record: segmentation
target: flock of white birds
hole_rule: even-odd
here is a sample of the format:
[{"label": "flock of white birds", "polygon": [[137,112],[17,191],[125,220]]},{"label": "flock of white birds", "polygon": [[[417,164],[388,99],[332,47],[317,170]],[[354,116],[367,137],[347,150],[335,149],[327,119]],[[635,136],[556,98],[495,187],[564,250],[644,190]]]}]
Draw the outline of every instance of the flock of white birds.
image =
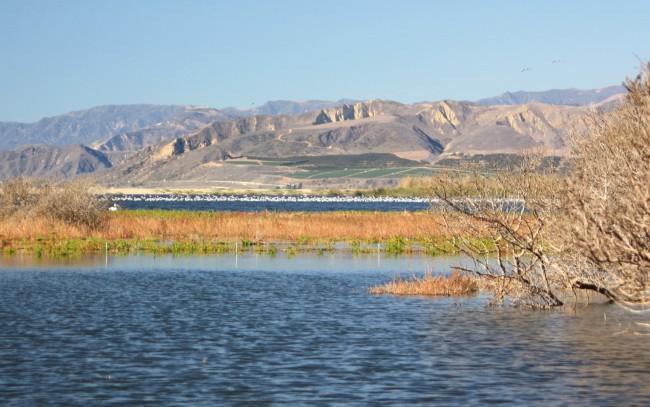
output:
[{"label": "flock of white birds", "polygon": [[228,195],[190,194],[161,194],[159,195],[118,195],[111,198],[113,202],[206,202],[301,202],[330,203],[334,202],[353,203],[425,203],[437,201],[436,199],[415,197],[393,197],[345,196],[326,196],[304,195]]}]

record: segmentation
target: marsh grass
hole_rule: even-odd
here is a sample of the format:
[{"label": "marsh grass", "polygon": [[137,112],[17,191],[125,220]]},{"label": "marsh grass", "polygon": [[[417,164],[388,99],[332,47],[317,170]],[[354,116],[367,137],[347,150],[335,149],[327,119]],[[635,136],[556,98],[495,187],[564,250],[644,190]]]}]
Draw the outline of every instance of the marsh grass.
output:
[{"label": "marsh grass", "polygon": [[[450,235],[446,233],[437,215],[429,213],[334,212],[322,213],[237,213],[166,211],[122,211],[115,213],[105,213],[105,218],[100,228],[92,229],[47,216],[9,216],[0,219],[0,251],[6,254],[32,253],[38,256],[70,256],[85,253],[107,252],[111,254],[124,254],[141,252],[183,254],[209,254],[239,251],[274,254],[285,252],[291,255],[301,252],[325,253],[343,249],[358,254],[381,252],[390,255],[424,253],[429,255],[452,254],[457,252]],[[480,236],[471,238],[480,240]]]},{"label": "marsh grass", "polygon": [[428,272],[422,277],[418,277],[414,276],[409,279],[401,279],[397,278],[390,282],[369,288],[369,292],[374,295],[385,295],[383,294],[410,296],[410,295],[421,296],[466,296],[476,294],[479,289],[476,279],[458,271],[453,271],[450,275],[435,274]]},{"label": "marsh grass", "polygon": [[142,253],[184,255],[221,254],[228,253],[252,253],[275,256],[284,252],[290,257],[303,253],[315,253],[321,255],[338,251],[349,252],[354,255],[365,255],[379,252],[387,256],[410,255],[418,253],[431,256],[459,254],[451,241],[441,241],[434,244],[428,241],[411,241],[407,250],[398,251],[391,247],[391,241],[378,243],[355,240],[349,241],[320,241],[312,243],[303,243],[287,241],[263,242],[247,242],[243,244],[237,241],[192,239],[179,240],[130,238],[126,239],[105,240],[94,237],[69,238],[47,237],[43,238],[10,240],[6,239],[0,240],[0,253],[5,255],[24,254],[31,254],[37,257],[74,257],[91,253],[104,253],[114,255],[124,255]]}]

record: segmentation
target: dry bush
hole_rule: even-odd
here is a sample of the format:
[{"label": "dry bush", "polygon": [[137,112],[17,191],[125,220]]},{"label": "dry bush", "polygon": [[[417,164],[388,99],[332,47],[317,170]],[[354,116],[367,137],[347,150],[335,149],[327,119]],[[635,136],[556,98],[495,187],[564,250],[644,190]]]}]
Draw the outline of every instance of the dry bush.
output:
[{"label": "dry bush", "polygon": [[[491,178],[476,176],[472,186],[474,196],[461,198],[463,186],[454,185],[454,180],[441,180],[435,188],[435,194],[446,203],[446,214],[462,215],[466,222],[460,226],[464,233],[454,231],[458,224],[447,224],[459,249],[473,259],[475,264],[471,271],[490,280],[496,300],[513,299],[518,303],[538,307],[560,306],[564,304],[568,293],[577,290],[587,290],[600,293],[612,301],[639,309],[645,309],[650,301],[648,285],[650,268],[650,64],[639,77],[627,83],[628,93],[623,107],[609,113],[596,112],[589,117],[585,132],[574,139],[574,149],[569,172],[561,181],[556,174],[542,174],[535,155],[531,155],[521,168]],[[467,231],[481,226],[490,234],[489,242],[471,241],[462,237]]]},{"label": "dry bush", "polygon": [[0,188],[0,212],[4,217],[21,218],[33,222],[38,218],[49,219],[86,230],[97,230],[106,223],[107,200],[91,192],[92,186],[82,182],[51,184],[41,182],[16,179],[3,183]]},{"label": "dry bush", "polygon": [[[462,269],[490,280],[495,300],[503,301],[507,296],[518,303],[538,307],[562,306],[562,300],[557,288],[564,284],[551,272],[554,259],[548,255],[549,225],[558,212],[558,192],[556,175],[540,171],[541,154],[533,152],[526,156],[521,166],[509,172],[503,172],[489,178],[477,175],[472,179],[470,188],[476,193],[471,197],[464,197],[452,180],[441,180],[435,188],[435,195],[446,204],[443,214],[446,227],[455,235],[454,243],[460,251],[474,260],[474,267]],[[461,214],[464,221],[461,225],[462,233],[458,232],[458,225],[450,222],[457,214]],[[480,233],[488,238],[479,240],[467,238],[467,230],[471,234]]]},{"label": "dry bush", "polygon": [[33,208],[38,200],[38,198],[32,183],[20,178],[7,181],[0,185],[0,217],[8,217],[20,211],[23,211],[28,208]]},{"label": "dry bush", "polygon": [[567,217],[564,246],[566,250],[576,256],[580,266],[571,268],[578,273],[571,277],[583,286],[596,287],[611,299],[629,306],[640,307],[647,306],[650,302],[649,278],[650,274],[650,64],[637,78],[626,83],[628,91],[624,106],[608,115],[594,114],[589,117],[589,132],[574,140],[574,158],[573,169],[564,189],[563,202]]},{"label": "dry bush", "polygon": [[49,186],[43,189],[38,201],[35,213],[58,220],[70,225],[90,230],[96,230],[105,225],[108,206],[106,200],[100,196],[91,192],[91,186],[85,183],[75,182]]},{"label": "dry bush", "polygon": [[459,271],[455,270],[449,275],[435,275],[431,272],[426,273],[422,278],[414,277],[408,280],[396,279],[385,284],[372,287],[368,290],[371,294],[380,295],[380,294],[403,295],[438,296],[463,296],[475,294],[478,290],[478,286],[475,279]]}]

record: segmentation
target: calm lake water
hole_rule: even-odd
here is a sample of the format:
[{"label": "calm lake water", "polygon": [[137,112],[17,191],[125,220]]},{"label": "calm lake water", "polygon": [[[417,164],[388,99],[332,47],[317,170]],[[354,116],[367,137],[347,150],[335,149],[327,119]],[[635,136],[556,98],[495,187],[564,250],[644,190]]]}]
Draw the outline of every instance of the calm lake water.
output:
[{"label": "calm lake water", "polygon": [[421,273],[429,267],[442,272],[463,259],[412,257],[392,258],[333,256],[263,257],[249,256],[92,258],[76,261],[51,263],[17,258],[0,260],[0,404],[9,405],[255,405],[428,405],[437,404],[482,405],[508,403],[520,405],[647,405],[650,399],[650,360],[649,337],[621,332],[630,327],[630,316],[615,306],[593,306],[575,311],[538,312],[487,307],[482,296],[463,300],[374,296],[367,294],[368,286],[389,280],[397,274]]},{"label": "calm lake water", "polygon": [[230,200],[212,200],[213,197],[199,195],[194,198],[181,196],[169,195],[154,196],[134,195],[123,197],[113,197],[114,201],[125,209],[160,209],[167,210],[255,212],[266,211],[296,212],[361,211],[378,211],[382,212],[401,211],[424,211],[431,208],[431,203],[421,200],[398,199],[394,200],[341,200],[325,197],[321,200],[317,197],[266,197],[262,196],[242,197],[230,197]]}]

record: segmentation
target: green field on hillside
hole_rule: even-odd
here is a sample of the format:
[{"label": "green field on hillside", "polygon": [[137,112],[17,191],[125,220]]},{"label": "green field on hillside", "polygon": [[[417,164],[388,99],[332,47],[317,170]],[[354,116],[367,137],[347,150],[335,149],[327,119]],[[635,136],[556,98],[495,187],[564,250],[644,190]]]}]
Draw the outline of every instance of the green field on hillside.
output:
[{"label": "green field on hillside", "polygon": [[[464,173],[469,173],[478,171],[487,172],[503,170],[521,163],[521,157],[501,154],[446,158],[434,164],[418,161],[403,159],[393,154],[374,153],[370,154],[310,156],[301,156],[282,158],[256,157],[249,157],[225,161],[227,165],[246,167],[256,167],[262,170],[266,165],[274,174],[302,180],[347,178],[362,179],[385,178],[420,177],[432,176],[438,173],[448,171]],[[549,166],[558,166],[560,162],[558,157],[547,157],[545,164]]]}]

